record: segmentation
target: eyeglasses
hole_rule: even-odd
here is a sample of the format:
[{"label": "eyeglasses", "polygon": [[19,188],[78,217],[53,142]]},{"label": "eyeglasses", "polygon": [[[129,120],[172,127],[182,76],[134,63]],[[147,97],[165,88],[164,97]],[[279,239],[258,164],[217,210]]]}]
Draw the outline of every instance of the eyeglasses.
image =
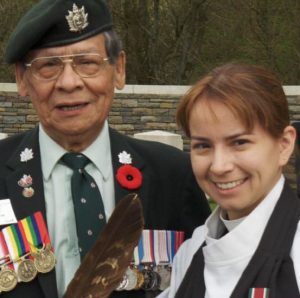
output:
[{"label": "eyeglasses", "polygon": [[44,57],[40,57],[33,59],[30,63],[26,63],[25,66],[30,69],[34,77],[41,80],[55,80],[60,76],[63,71],[65,63],[71,63],[73,70],[82,78],[88,78],[97,76],[104,68],[109,58],[102,58],[99,54],[95,53],[90,53],[86,54],[81,54],[60,56]]}]

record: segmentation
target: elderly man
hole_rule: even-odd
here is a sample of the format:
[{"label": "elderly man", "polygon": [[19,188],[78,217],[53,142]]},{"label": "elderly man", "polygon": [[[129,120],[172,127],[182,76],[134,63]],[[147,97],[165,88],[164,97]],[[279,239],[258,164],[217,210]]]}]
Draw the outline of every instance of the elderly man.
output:
[{"label": "elderly man", "polygon": [[[24,15],[9,39],[5,58],[8,63],[15,64],[17,86],[20,95],[30,97],[40,121],[36,129],[0,141],[0,200],[15,217],[16,221],[30,217],[34,223],[34,214],[39,211],[45,220],[50,240],[56,259],[55,269],[41,273],[29,281],[20,281],[12,288],[6,288],[0,279],[1,296],[6,297],[54,298],[62,297],[81,260],[91,247],[120,199],[125,195],[133,191],[139,194],[142,202],[146,229],[181,230],[189,237],[195,227],[203,223],[210,211],[204,194],[200,191],[193,177],[188,154],[163,144],[138,140],[122,135],[109,127],[107,119],[113,100],[115,88],[122,89],[125,83],[125,55],[114,30],[110,14],[105,2],[101,0],[45,0],[40,2]],[[141,291],[116,293],[112,296],[144,297],[145,293]],[[6,232],[5,227],[15,221],[2,217],[1,228]],[[35,244],[44,252],[46,242],[42,239]],[[28,238],[25,225],[19,234]],[[4,237],[6,242],[10,242],[9,237]]]}]

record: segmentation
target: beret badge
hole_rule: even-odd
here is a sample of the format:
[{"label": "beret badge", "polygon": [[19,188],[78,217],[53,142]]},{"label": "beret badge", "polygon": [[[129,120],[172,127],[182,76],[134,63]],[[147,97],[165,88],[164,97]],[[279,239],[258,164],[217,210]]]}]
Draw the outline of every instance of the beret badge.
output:
[{"label": "beret badge", "polygon": [[85,13],[85,9],[83,5],[80,9],[79,9],[75,3],[73,5],[73,9],[72,11],[68,10],[69,14],[66,17],[69,26],[69,30],[72,32],[80,32],[84,29],[89,25],[87,18],[88,18],[88,13]]}]

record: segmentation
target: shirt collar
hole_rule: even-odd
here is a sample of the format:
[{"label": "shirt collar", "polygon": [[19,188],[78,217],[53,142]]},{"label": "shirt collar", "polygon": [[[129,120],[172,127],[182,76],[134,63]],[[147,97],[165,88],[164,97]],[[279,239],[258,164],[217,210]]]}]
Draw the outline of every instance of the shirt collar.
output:
[{"label": "shirt collar", "polygon": [[85,150],[82,153],[88,157],[101,173],[105,181],[109,178],[110,172],[112,165],[111,151],[109,133],[108,124],[106,120],[104,124],[104,125],[99,135],[93,143]]},{"label": "shirt collar", "polygon": [[[96,139],[87,149],[82,152],[84,154],[91,160],[94,165],[101,173],[105,181],[109,178],[111,165],[111,156],[109,134],[108,124],[106,120],[100,133]],[[41,162],[44,180],[48,180],[55,166],[61,158],[67,151],[63,148],[50,137],[46,133],[41,124],[39,124],[39,138],[40,148],[41,152],[47,152],[46,156],[41,154]]]}]

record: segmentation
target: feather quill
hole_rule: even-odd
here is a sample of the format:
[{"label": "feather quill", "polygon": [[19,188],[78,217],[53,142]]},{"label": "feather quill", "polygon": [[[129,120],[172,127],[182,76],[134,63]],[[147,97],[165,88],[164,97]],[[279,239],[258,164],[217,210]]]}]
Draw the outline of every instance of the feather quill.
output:
[{"label": "feather quill", "polygon": [[141,203],[137,194],[132,193],[121,199],[93,247],[86,255],[83,260],[73,279],[72,279],[63,298],[105,298],[109,296],[112,291],[116,289],[122,280],[125,272],[132,259],[134,249],[137,245],[142,232],[144,223]]}]

